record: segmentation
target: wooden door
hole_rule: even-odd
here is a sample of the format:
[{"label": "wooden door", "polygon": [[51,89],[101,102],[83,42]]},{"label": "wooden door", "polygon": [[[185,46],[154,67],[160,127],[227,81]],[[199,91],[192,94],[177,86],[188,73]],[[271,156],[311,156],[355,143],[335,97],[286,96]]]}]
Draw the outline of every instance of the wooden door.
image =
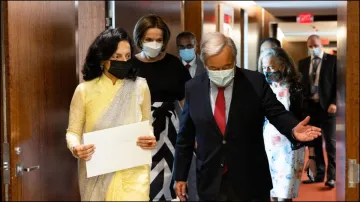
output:
[{"label": "wooden door", "polygon": [[[5,37],[6,74],[6,103],[7,135],[10,146],[10,153],[11,183],[9,187],[9,200],[19,201],[38,200],[50,201],[79,200],[79,195],[77,179],[77,163],[68,150],[66,146],[65,136],[68,120],[69,105],[75,88],[77,84],[76,65],[76,47],[75,43],[76,23],[76,9],[74,1],[3,1],[5,8],[1,11],[5,16],[5,24],[3,32]],[[22,176],[16,175],[15,169],[22,161],[24,168],[40,165],[40,169],[29,172],[24,172]]]},{"label": "wooden door", "polygon": [[355,173],[349,173],[349,160],[351,159],[355,160],[358,165],[360,161],[359,155],[360,155],[359,116],[359,94],[360,90],[359,81],[360,76],[359,71],[359,1],[344,1],[339,4],[338,11],[338,30],[337,55],[338,59],[337,70],[337,80],[338,100],[337,104],[338,108],[337,125],[337,179],[337,201],[360,201],[359,184],[357,183],[349,184],[349,177]]}]

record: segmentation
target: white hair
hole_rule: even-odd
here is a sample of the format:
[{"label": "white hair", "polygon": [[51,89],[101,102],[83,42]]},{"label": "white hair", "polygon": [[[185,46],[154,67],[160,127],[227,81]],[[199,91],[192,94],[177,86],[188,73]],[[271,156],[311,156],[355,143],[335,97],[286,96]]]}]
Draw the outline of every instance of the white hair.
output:
[{"label": "white hair", "polygon": [[234,60],[236,59],[237,51],[235,44],[232,39],[219,32],[211,32],[204,35],[201,41],[200,49],[201,49],[200,59],[205,65],[205,62],[208,57],[216,55],[220,53],[227,45],[231,47],[233,59]]}]

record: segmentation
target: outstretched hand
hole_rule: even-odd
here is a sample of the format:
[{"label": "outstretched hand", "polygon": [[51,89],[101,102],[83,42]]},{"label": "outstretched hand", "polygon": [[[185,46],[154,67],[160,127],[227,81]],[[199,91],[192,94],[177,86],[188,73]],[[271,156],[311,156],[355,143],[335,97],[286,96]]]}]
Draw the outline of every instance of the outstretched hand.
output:
[{"label": "outstretched hand", "polygon": [[308,116],[296,126],[293,131],[295,139],[301,142],[306,142],[311,141],[320,136],[321,136],[321,129],[317,127],[309,125],[308,124],[310,120],[310,116]]}]

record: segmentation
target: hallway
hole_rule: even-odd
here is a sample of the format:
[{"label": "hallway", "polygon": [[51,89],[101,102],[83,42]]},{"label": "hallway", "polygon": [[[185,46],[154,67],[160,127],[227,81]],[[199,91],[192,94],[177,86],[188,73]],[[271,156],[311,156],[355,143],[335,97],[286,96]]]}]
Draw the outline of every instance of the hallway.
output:
[{"label": "hallway", "polygon": [[[159,157],[161,164],[150,166],[164,182],[152,183],[157,177],[152,174],[150,182],[144,180],[144,189],[151,190],[150,183],[161,191],[165,184],[166,192],[172,195],[172,173],[177,173],[173,170],[176,142],[175,137],[180,137],[175,129],[184,128],[174,120],[182,120],[179,116],[182,109],[189,109],[189,96],[190,84],[185,89],[185,81],[198,72],[200,66],[204,66],[203,78],[210,83],[209,69],[220,70],[219,77],[233,81],[238,70],[233,66],[249,71],[257,71],[265,68],[282,65],[281,61],[271,60],[272,64],[264,65],[259,59],[262,41],[270,37],[279,40],[281,46],[293,60],[291,65],[299,71],[299,61],[316,52],[314,48],[308,49],[307,38],[314,34],[319,36],[326,53],[337,55],[336,66],[328,80],[334,80],[336,92],[328,93],[334,99],[328,102],[336,104],[336,188],[330,189],[325,186],[326,178],[323,183],[305,184],[301,183],[298,196],[292,201],[359,201],[360,189],[355,173],[360,161],[359,114],[360,110],[359,35],[359,1],[188,1],[26,1],[0,1],[0,113],[1,157],[2,201],[80,201],[78,166],[80,154],[93,155],[85,146],[73,148],[84,142],[84,135],[94,128],[85,123],[90,120],[96,126],[108,122],[102,120],[113,116],[101,116],[101,110],[113,112],[118,117],[116,125],[122,126],[135,115],[141,114],[137,120],[166,120],[157,130],[158,147],[167,151],[165,158]],[[268,94],[261,94],[269,87],[264,80],[255,83],[250,77],[244,79],[237,76],[236,81],[255,85],[231,89],[234,93],[222,96],[221,110],[222,125],[217,125],[215,112],[217,98],[210,85],[193,94],[197,96],[198,107],[193,106],[199,113],[186,113],[195,124],[187,124],[194,130],[182,134],[199,134],[199,161],[197,170],[204,174],[204,190],[211,186],[209,193],[216,193],[219,180],[212,180],[209,170],[216,170],[220,166],[206,162],[205,157],[218,157],[209,155],[221,143],[210,140],[208,132],[219,133],[217,129],[230,128],[231,138],[222,137],[221,147],[225,148],[238,143],[243,151],[253,151],[243,158],[250,159],[252,164],[247,164],[240,158],[232,162],[239,163],[238,178],[229,178],[232,184],[239,183],[233,180],[247,178],[246,186],[255,182],[257,187],[243,188],[259,195],[267,169],[261,171],[266,159],[257,158],[262,151],[251,148],[265,142],[246,144],[251,139],[260,139],[255,133],[259,132],[265,113],[272,115],[268,109],[278,105],[267,104]],[[143,72],[153,69],[151,78],[163,92],[151,90],[146,79],[140,87],[144,90],[132,89],[117,91],[123,83],[116,80],[129,79],[111,72],[111,60],[115,64],[128,64],[135,60],[137,65],[126,65],[129,78],[141,68]],[[231,39],[214,56],[228,56],[228,64],[210,65],[206,58],[211,56],[207,53],[217,49],[201,45],[209,32],[219,32]],[[93,165],[110,168],[114,163],[125,164],[122,159],[128,159],[133,166],[135,161],[147,158],[148,165],[153,161],[152,156],[156,152],[148,152],[149,156],[137,155],[132,152],[105,152],[110,148],[125,148],[107,144],[105,149],[97,150],[112,161]],[[110,48],[107,41],[100,43],[98,53],[88,54],[98,35],[110,28],[123,28],[127,33],[109,40],[115,43]],[[146,27],[141,35],[134,31],[139,21],[151,13],[163,19],[163,30],[157,25]],[[100,88],[91,87],[74,96],[85,80],[89,83],[96,78],[86,78],[87,60],[98,77],[104,75],[105,83],[94,81]],[[145,68],[149,65],[160,64],[167,54],[178,64],[163,65],[159,68]],[[114,103],[132,113],[123,116],[116,110],[109,110],[109,103]],[[314,65],[310,58],[309,65],[304,65],[306,70],[318,65],[314,81],[320,82],[321,64]],[[70,137],[80,141],[75,144],[66,141],[67,133],[72,133],[72,122],[76,122],[76,133]],[[98,183],[100,189],[89,189],[90,195],[95,196],[97,191],[104,193],[109,186]],[[181,32],[191,32],[183,46],[176,36]],[[254,166],[250,170],[257,179],[250,179],[241,166]],[[124,104],[112,99],[119,94],[130,97]],[[231,123],[226,127],[229,114],[237,114]],[[280,79],[282,67],[272,70]],[[210,108],[206,117],[199,111],[206,107]],[[297,177],[307,181],[306,173],[298,173]],[[151,106],[154,101],[163,103],[165,107]],[[70,111],[80,114],[81,118],[72,118]],[[290,86],[284,86],[285,94],[291,94]],[[158,129],[169,134],[161,139]],[[309,70],[301,75],[307,77],[314,76]],[[126,36],[126,41],[120,46],[118,39]],[[231,159],[229,154],[220,154],[223,159]],[[143,59],[147,59],[147,63],[134,56],[139,53]],[[278,127],[287,128],[287,119]],[[193,58],[190,64],[182,59],[187,57]],[[131,140],[112,142],[121,145]],[[139,197],[139,189],[136,189],[133,198]],[[181,74],[175,74],[171,68],[177,68]],[[236,71],[226,71],[225,67],[232,67]],[[214,63],[226,60],[213,58]],[[154,36],[146,37],[149,29]],[[150,140],[142,143],[149,148]],[[140,184],[143,178],[132,181]],[[155,134],[151,127],[147,134]],[[187,105],[178,104],[187,99]],[[108,139],[104,136],[97,144]],[[307,150],[304,163],[309,159]],[[134,133],[127,132],[122,134],[130,136]],[[133,144],[130,149],[140,149]],[[156,52],[154,59],[149,52]],[[215,46],[217,41],[207,43]],[[229,87],[229,83],[223,85],[219,87]],[[221,74],[223,69],[229,75]],[[221,54],[222,49],[226,49],[225,54]],[[281,91],[279,97],[285,97]],[[150,46],[143,46],[147,41]],[[160,147],[165,142],[167,147]],[[278,164],[281,169],[285,164]],[[107,33],[119,29],[111,29]],[[183,174],[181,180],[186,180]],[[251,150],[244,150],[245,146]]]}]

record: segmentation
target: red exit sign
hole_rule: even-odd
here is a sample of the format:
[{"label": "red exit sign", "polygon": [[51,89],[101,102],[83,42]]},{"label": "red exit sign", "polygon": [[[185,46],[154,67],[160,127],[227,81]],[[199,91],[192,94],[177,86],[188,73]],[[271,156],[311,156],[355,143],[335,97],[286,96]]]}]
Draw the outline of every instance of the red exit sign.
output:
[{"label": "red exit sign", "polygon": [[300,23],[310,23],[314,21],[314,17],[309,13],[303,13],[305,14],[300,14],[297,18],[297,22]]},{"label": "red exit sign", "polygon": [[330,44],[330,40],[327,38],[321,38],[321,41],[322,45],[329,45]]}]

